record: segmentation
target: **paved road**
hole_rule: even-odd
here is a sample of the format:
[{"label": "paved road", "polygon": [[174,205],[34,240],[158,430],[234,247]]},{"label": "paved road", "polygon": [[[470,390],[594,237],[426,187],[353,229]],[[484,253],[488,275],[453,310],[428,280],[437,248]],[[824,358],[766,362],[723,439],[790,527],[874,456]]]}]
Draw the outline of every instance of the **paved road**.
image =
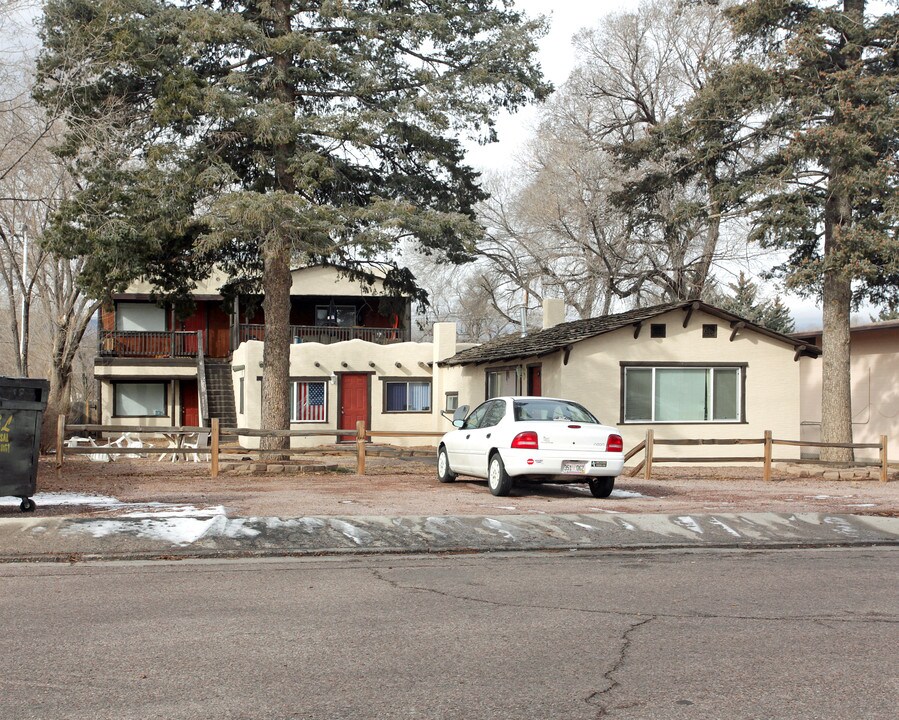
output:
[{"label": "paved road", "polygon": [[341,558],[0,566],[0,715],[7,720],[34,718],[105,720],[215,718],[250,720],[408,718],[791,718],[894,719],[899,701],[897,650],[899,643],[899,556],[895,547],[765,551],[729,550]]}]

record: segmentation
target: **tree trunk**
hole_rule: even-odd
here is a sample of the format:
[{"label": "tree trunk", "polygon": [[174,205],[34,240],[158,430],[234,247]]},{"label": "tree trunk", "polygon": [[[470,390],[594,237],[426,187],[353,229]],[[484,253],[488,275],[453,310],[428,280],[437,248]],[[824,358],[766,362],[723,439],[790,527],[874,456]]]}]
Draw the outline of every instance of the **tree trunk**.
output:
[{"label": "tree trunk", "polygon": [[[837,268],[826,268],[824,273],[822,299],[823,303],[822,366],[823,380],[822,384],[821,437],[823,442],[852,443],[852,427],[850,362],[850,337],[851,281],[848,275]],[[845,191],[832,191],[825,208],[825,258],[831,256],[839,246],[842,227],[849,224],[851,209]],[[854,458],[853,450],[846,448],[821,448],[821,459],[836,462],[848,462]]]},{"label": "tree trunk", "polygon": [[[262,404],[261,429],[266,430],[281,430],[289,428],[289,365],[290,331],[289,322],[291,275],[290,270],[290,242],[280,238],[270,238],[263,245],[264,270],[263,275],[265,334],[263,357]],[[279,449],[287,447],[289,438],[262,437],[261,447],[269,449]]]},{"label": "tree trunk", "polygon": [[[279,234],[280,228],[274,228],[263,242],[263,278],[265,329],[262,393],[262,430],[289,430],[290,417],[289,382],[290,326],[291,245],[289,239]],[[293,143],[280,143],[274,146],[274,174],[277,188],[292,195],[297,188],[288,166],[294,150]],[[292,60],[289,52],[274,54],[275,79],[274,88],[279,101],[293,109],[295,99],[289,76]],[[291,6],[289,0],[277,0],[273,3],[275,32],[276,38],[291,33]],[[282,449],[289,446],[289,438],[262,437],[261,447],[265,449]]]}]

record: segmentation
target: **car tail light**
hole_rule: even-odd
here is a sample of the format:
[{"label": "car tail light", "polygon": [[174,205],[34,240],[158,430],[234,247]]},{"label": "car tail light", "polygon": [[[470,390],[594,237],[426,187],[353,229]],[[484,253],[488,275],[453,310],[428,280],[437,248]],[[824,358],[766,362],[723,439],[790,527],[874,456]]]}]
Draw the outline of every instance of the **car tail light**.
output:
[{"label": "car tail light", "polygon": [[623,440],[621,436],[616,434],[610,434],[607,439],[606,452],[623,452]]},{"label": "car tail light", "polygon": [[511,446],[512,448],[525,449],[538,449],[538,437],[536,432],[532,431],[525,431],[516,435],[512,441]]}]

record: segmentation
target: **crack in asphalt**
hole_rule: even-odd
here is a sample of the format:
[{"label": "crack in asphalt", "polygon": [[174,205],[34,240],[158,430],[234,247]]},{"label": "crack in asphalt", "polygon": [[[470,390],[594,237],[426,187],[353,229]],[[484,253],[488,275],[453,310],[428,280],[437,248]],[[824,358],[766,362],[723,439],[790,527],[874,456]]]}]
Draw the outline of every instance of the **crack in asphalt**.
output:
[{"label": "crack in asphalt", "polygon": [[[374,568],[367,568],[371,575],[376,579],[397,590],[433,594],[449,599],[508,608],[543,610],[621,617],[632,617],[638,614],[631,610],[627,611],[614,609],[586,608],[495,600],[470,596],[432,588],[412,585],[406,585],[385,576],[381,570]],[[858,624],[874,624],[878,623],[899,624],[899,616],[889,616],[861,618],[847,612],[847,617],[819,616],[770,616],[696,612],[690,613],[657,613],[650,615],[655,619],[713,619],[770,622],[807,622],[816,624],[829,623]]]},{"label": "crack in asphalt", "polygon": [[593,693],[585,698],[585,703],[598,707],[597,718],[609,716],[608,706],[599,701],[608,698],[612,692],[621,685],[620,681],[614,677],[624,665],[632,643],[631,634],[639,628],[658,618],[654,614],[640,620],[633,622],[625,629],[620,638],[621,645],[617,657],[608,670],[602,674],[607,683],[606,687]]}]

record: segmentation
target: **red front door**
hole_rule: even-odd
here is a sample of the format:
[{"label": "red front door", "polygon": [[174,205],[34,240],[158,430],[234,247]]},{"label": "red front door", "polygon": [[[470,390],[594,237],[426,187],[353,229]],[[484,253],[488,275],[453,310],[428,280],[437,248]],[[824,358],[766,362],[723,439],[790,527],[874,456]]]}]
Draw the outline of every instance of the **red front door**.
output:
[{"label": "red front door", "polygon": [[337,441],[347,441],[354,440],[356,436],[356,423],[360,420],[368,424],[369,378],[367,374],[351,374],[340,374],[339,396],[340,400],[339,428],[352,430],[352,435],[339,436]]},{"label": "red front door", "polygon": [[542,396],[542,371],[541,366],[532,366],[528,368],[528,395],[533,396]]},{"label": "red front door", "polygon": [[196,380],[180,380],[181,394],[181,422],[182,426],[195,427],[199,427],[199,418],[198,385]]}]

